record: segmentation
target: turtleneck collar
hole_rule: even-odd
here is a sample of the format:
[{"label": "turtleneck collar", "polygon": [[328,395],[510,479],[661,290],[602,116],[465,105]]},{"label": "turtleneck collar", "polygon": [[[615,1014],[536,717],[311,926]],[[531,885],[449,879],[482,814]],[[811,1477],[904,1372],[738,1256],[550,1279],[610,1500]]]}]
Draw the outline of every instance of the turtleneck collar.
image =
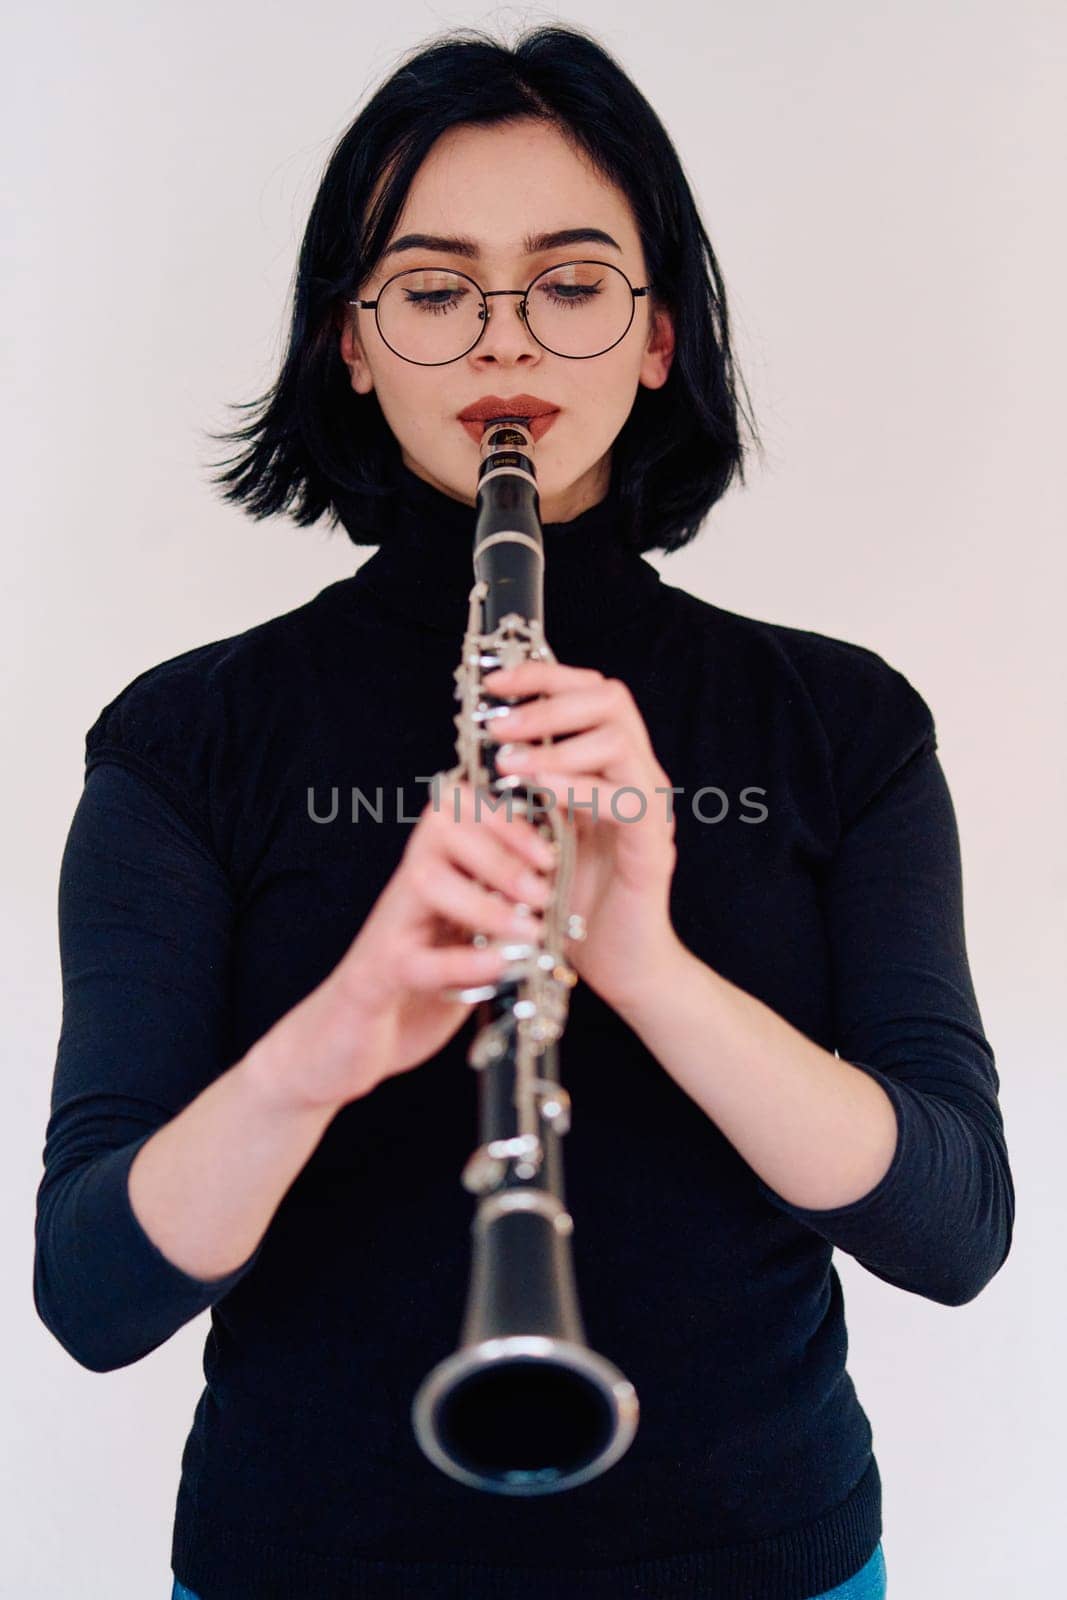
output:
[{"label": "turtleneck collar", "polygon": [[[473,545],[476,511],[423,480],[398,461],[393,469],[392,526],[388,537],[353,576],[357,588],[370,590],[382,604],[420,626],[458,639],[466,627],[469,592],[473,584]],[[642,614],[656,598],[660,583],[659,572],[639,554],[622,547],[618,535],[619,516],[616,497],[611,490],[605,499],[569,521],[542,524],[545,555],[544,582],[544,624],[549,644],[612,631]]]}]

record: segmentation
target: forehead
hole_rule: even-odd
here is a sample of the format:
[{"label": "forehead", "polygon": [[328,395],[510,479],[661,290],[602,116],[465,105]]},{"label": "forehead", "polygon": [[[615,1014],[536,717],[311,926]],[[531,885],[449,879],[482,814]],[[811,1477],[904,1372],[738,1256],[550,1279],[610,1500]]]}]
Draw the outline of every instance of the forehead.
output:
[{"label": "forehead", "polygon": [[528,120],[492,127],[459,126],[438,138],[415,175],[386,248],[391,264],[402,261],[395,247],[405,236],[424,234],[459,246],[446,252],[471,262],[532,258],[548,250],[587,245],[610,261],[631,254],[638,248],[637,230],[627,196],[594,168],[588,158],[552,126]]}]

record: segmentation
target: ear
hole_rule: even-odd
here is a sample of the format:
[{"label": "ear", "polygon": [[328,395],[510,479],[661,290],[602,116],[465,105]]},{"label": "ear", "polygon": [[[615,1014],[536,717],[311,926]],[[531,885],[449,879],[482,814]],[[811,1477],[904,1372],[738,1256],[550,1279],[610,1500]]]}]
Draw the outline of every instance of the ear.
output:
[{"label": "ear", "polygon": [[651,389],[658,389],[666,383],[674,355],[675,345],[675,333],[673,317],[666,307],[659,305],[653,300],[651,304],[651,324],[639,374],[639,383]]},{"label": "ear", "polygon": [[363,347],[356,332],[356,318],[349,308],[349,313],[343,317],[340,334],[340,353],[349,371],[352,390],[360,394],[369,394],[373,388],[373,380]]}]

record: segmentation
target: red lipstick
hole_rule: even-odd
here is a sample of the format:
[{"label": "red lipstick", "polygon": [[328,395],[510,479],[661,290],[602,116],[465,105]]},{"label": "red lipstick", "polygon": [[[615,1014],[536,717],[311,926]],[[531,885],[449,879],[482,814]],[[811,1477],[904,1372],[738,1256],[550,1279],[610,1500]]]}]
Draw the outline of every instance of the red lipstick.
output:
[{"label": "red lipstick", "polygon": [[480,442],[486,422],[496,417],[509,416],[521,418],[526,421],[535,442],[547,431],[559,413],[559,408],[550,402],[526,393],[521,393],[506,397],[495,395],[483,396],[458,414],[458,418],[475,442]]}]

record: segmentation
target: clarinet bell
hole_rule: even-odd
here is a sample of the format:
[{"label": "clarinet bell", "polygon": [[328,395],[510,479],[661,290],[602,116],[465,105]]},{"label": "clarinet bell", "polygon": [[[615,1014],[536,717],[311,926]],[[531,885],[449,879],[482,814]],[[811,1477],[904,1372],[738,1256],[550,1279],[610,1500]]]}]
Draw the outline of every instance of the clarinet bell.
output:
[{"label": "clarinet bell", "polygon": [[600,1475],[624,1454],[636,1434],[639,1408],[635,1389],[618,1368],[586,1343],[576,1296],[570,1241],[573,1225],[568,1211],[547,1191],[514,1187],[483,1201],[473,1224],[474,1243],[472,1275],[461,1346],[430,1371],[415,1396],[411,1415],[418,1442],[429,1461],[458,1481],[484,1491],[522,1497],[568,1490]]}]

